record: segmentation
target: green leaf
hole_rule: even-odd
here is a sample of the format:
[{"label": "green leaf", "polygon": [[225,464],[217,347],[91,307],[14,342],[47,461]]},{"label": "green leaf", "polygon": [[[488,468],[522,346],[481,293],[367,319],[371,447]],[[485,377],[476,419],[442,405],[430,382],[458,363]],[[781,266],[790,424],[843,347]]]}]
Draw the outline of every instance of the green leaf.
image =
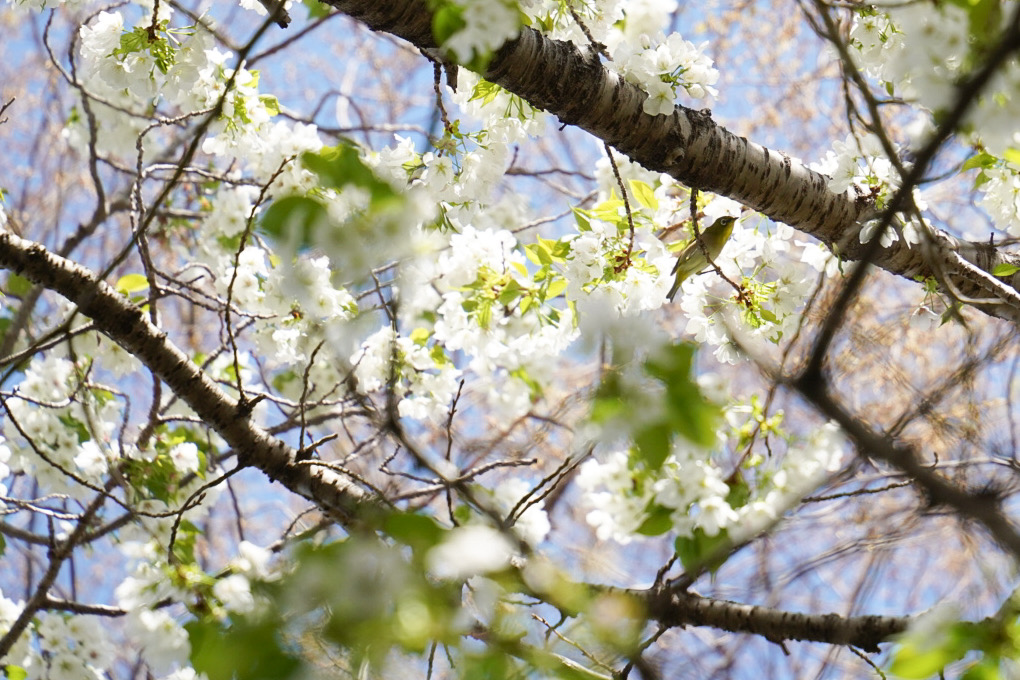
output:
[{"label": "green leaf", "polygon": [[584,232],[591,231],[590,219],[584,211],[576,207],[572,207],[572,211],[573,213],[580,232]]},{"label": "green leaf", "polygon": [[432,26],[434,39],[441,45],[454,35],[465,27],[466,23],[463,18],[463,9],[451,3],[443,5],[434,12]]},{"label": "green leaf", "polygon": [[534,398],[542,397],[543,389],[542,383],[538,382],[524,367],[519,367],[510,371],[509,375],[523,382],[528,386],[530,395]]},{"label": "green leaf", "polygon": [[27,677],[27,671],[23,667],[12,665],[7,665],[3,667],[5,676],[8,680],[25,680]]},{"label": "green leaf", "polygon": [[487,329],[490,327],[492,320],[492,301],[485,299],[480,300],[475,310],[475,319],[480,328]]},{"label": "green leaf", "polygon": [[737,471],[726,480],[729,490],[726,497],[726,501],[735,511],[747,504],[751,497],[750,488],[743,476]]},{"label": "green leaf", "polygon": [[1010,276],[1020,271],[1020,266],[1008,263],[1001,263],[992,268],[992,275],[999,277]]},{"label": "green leaf", "polygon": [[442,346],[437,344],[432,346],[429,352],[429,355],[433,362],[438,366],[443,366],[448,365],[450,361],[445,352]]},{"label": "green leaf", "polygon": [[985,152],[981,152],[973,156],[963,163],[961,170],[964,171],[974,168],[987,168],[992,166],[998,161],[995,157]]},{"label": "green leaf", "polygon": [[27,279],[13,272],[8,275],[5,286],[7,294],[17,297],[22,298],[29,293],[32,287],[32,283]]},{"label": "green leaf", "polygon": [[539,238],[539,240],[548,251],[554,262],[563,263],[571,252],[569,243],[567,242],[554,239],[549,239]]},{"label": "green leaf", "polygon": [[623,387],[617,371],[609,371],[604,376],[597,390],[593,404],[591,418],[594,423],[603,423],[608,421],[624,412],[625,402],[623,398]]},{"label": "green leaf", "polygon": [[960,680],[999,680],[1003,677],[1000,671],[999,664],[999,660],[993,656],[987,656],[975,665],[970,667],[960,676]]},{"label": "green leaf", "polygon": [[710,448],[716,444],[717,425],[720,413],[718,408],[704,400],[694,383],[687,386],[679,385],[670,385],[667,389],[670,424],[675,430],[697,445]]},{"label": "green leaf", "polygon": [[498,297],[498,301],[501,305],[508,306],[521,296],[524,290],[516,280],[510,280],[503,288],[500,292]]},{"label": "green leaf", "polygon": [[721,413],[719,408],[705,399],[691,375],[695,347],[685,342],[668,348],[663,355],[646,363],[646,371],[665,385],[666,391],[666,415],[668,423],[674,430],[699,446],[710,447],[715,446],[717,425]]},{"label": "green leaf", "polygon": [[890,667],[890,672],[905,678],[926,678],[941,671],[949,664],[959,660],[969,653],[975,651],[994,651],[999,641],[999,621],[987,620],[977,624],[964,621],[949,622],[923,638],[907,634],[899,648],[895,651],[893,661]]},{"label": "green leaf", "polygon": [[384,520],[382,530],[391,537],[399,542],[418,550],[430,548],[442,541],[446,532],[431,518],[424,515],[413,513],[393,513]]},{"label": "green leaf", "polygon": [[672,509],[653,504],[647,510],[647,515],[645,519],[636,531],[641,535],[650,536],[657,536],[665,533],[673,528]]},{"label": "green leaf", "polygon": [[492,649],[482,648],[481,653],[473,653],[465,655],[458,665],[459,677],[475,680],[505,680],[511,678],[525,677],[525,675],[517,662],[511,657]]},{"label": "green leaf", "polygon": [[635,198],[641,205],[652,210],[658,210],[658,201],[654,194],[654,190],[645,182],[638,180],[632,179],[629,183]]},{"label": "green leaf", "polygon": [[280,107],[279,100],[273,95],[264,94],[259,96],[259,99],[271,117],[280,114]]},{"label": "green leaf", "polygon": [[[9,331],[13,322],[11,318],[5,317],[0,317],[0,341],[1,343]],[[20,361],[13,365],[17,367],[17,371],[22,371],[27,367],[30,357],[31,356],[26,356]],[[0,295],[0,300],[2,300],[3,295]]]},{"label": "green leaf", "polygon": [[261,227],[264,232],[280,241],[292,244],[300,250],[311,248],[315,243],[314,236],[321,226],[328,224],[329,217],[325,207],[317,200],[301,196],[288,196],[273,202],[262,218]]},{"label": "green leaf", "polygon": [[1010,147],[1005,150],[1002,158],[1015,165],[1020,166],[1020,149]]},{"label": "green leaf", "polygon": [[998,37],[1002,23],[1002,7],[1001,0],[955,0],[954,4],[959,6],[968,12],[970,41],[973,50],[979,55],[985,54],[994,44]]},{"label": "green leaf", "polygon": [[[449,38],[467,26],[463,16],[463,8],[453,3],[445,2],[434,10],[432,25],[433,36],[439,45],[444,45]],[[458,55],[465,59],[471,55]]]},{"label": "green leaf", "polygon": [[149,285],[148,280],[143,274],[133,273],[122,276],[116,283],[115,287],[117,291],[124,295],[128,295],[148,289]]},{"label": "green leaf", "polygon": [[308,11],[309,19],[313,20],[322,18],[327,16],[331,13],[328,5],[317,0],[304,0],[303,3]]},{"label": "green leaf", "polygon": [[689,343],[680,343],[668,347],[661,356],[646,362],[645,369],[648,374],[664,382],[668,382],[677,375],[688,377],[694,360],[695,346]]},{"label": "green leaf", "polygon": [[722,552],[722,548],[729,543],[728,533],[724,530],[720,531],[716,536],[709,536],[700,528],[695,528],[691,536],[678,536],[674,542],[676,552],[685,570],[689,572],[704,567],[714,574],[728,558],[728,553],[723,553],[714,559],[709,559],[718,552]]},{"label": "green leaf", "polygon": [[[252,623],[245,621],[234,621],[229,626],[203,621],[194,621],[184,626],[189,635],[192,665],[197,671],[205,673],[209,680],[233,680],[237,679],[254,680],[285,679],[296,675],[301,667],[300,662],[285,651],[279,639],[277,625],[271,616],[261,623]],[[223,649],[229,649],[231,653],[226,655]]]},{"label": "green leaf", "polygon": [[119,46],[114,52],[114,54],[121,56],[135,52],[142,51],[147,47],[149,40],[144,28],[138,27],[133,31],[121,33]]},{"label": "green leaf", "polygon": [[418,346],[425,346],[428,340],[431,336],[431,332],[425,328],[421,327],[416,327],[411,333],[409,337],[414,344]]},{"label": "green leaf", "polygon": [[86,425],[69,413],[65,413],[57,417],[68,432],[72,432],[76,434],[79,443],[84,443],[92,438],[90,433]]},{"label": "green leaf", "polygon": [[617,198],[613,190],[610,198],[597,205],[589,214],[599,220],[609,223],[616,223],[620,218],[620,210],[624,205],[621,199]]},{"label": "green leaf", "polygon": [[473,517],[471,507],[465,504],[456,506],[454,513],[454,518],[458,524],[466,524],[470,522]]},{"label": "green leaf", "polygon": [[193,564],[195,561],[195,555],[194,551],[198,536],[201,532],[192,522],[185,520],[180,523],[173,548],[174,555],[180,564]]},{"label": "green leaf", "polygon": [[503,89],[494,83],[481,78],[473,89],[472,95],[469,99],[469,101],[481,100],[483,104],[491,103]]},{"label": "green leaf", "polygon": [[349,184],[367,190],[370,196],[370,207],[378,209],[389,203],[401,200],[401,196],[391,185],[377,177],[372,169],[363,162],[355,146],[342,144],[335,147],[325,147],[317,153],[306,152],[301,155],[302,164],[311,171],[317,174],[325,187],[341,190]]},{"label": "green leaf", "polygon": [[640,460],[644,461],[650,470],[658,470],[670,453],[671,429],[664,423],[659,423],[641,429],[634,435],[634,440]]},{"label": "green leaf", "polygon": [[928,678],[942,670],[945,666],[958,659],[947,647],[939,646],[929,649],[921,649],[915,643],[901,647],[889,669],[892,674],[905,678],[916,679]]},{"label": "green leaf", "polygon": [[553,261],[552,253],[542,238],[536,243],[525,245],[525,253],[529,260],[540,266],[552,265]]},{"label": "green leaf", "polygon": [[567,280],[561,277],[557,277],[551,281],[546,290],[545,300],[548,300],[556,298],[566,290],[567,286]]}]

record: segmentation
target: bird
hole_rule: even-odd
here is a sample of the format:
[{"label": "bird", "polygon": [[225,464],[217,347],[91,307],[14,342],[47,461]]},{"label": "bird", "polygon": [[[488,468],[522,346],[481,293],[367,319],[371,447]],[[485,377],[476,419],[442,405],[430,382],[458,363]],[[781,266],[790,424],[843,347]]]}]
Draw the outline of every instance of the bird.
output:
[{"label": "bird", "polygon": [[282,28],[287,28],[291,20],[291,18],[286,8],[286,4],[285,0],[258,0],[261,5],[267,10],[268,14],[272,21]]},{"label": "bird", "polygon": [[709,262],[705,255],[706,249],[710,258],[714,261],[719,255],[730,236],[737,218],[732,216],[724,216],[717,219],[700,234],[700,245],[698,239],[692,240],[679,254],[676,262],[671,273],[676,274],[673,284],[667,295],[668,300],[672,301],[684,280],[705,268]]}]

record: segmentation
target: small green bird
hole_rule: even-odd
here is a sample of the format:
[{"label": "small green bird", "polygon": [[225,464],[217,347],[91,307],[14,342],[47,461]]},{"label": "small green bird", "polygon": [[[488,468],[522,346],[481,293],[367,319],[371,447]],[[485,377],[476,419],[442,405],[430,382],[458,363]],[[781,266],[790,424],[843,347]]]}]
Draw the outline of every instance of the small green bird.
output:
[{"label": "small green bird", "polygon": [[701,234],[701,240],[704,245],[704,251],[697,240],[692,240],[679,254],[675,265],[671,273],[675,274],[675,280],[667,296],[671,302],[678,291],[683,281],[705,268],[709,263],[705,256],[705,249],[713,261],[717,258],[730,237],[737,218],[732,216],[724,216],[717,219],[706,229]]}]

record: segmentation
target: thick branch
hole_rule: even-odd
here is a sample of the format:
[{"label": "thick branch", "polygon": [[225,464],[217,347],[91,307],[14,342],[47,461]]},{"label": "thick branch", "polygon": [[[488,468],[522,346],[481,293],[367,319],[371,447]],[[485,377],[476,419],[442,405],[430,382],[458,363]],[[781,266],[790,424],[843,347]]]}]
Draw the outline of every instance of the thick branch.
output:
[{"label": "thick branch", "polygon": [[[862,218],[873,216],[869,202],[851,190],[837,195],[827,189],[828,178],[780,152],[772,151],[727,131],[712,120],[710,112],[677,106],[672,116],[649,116],[641,110],[646,94],[605,69],[594,54],[584,54],[572,44],[549,39],[533,29],[524,28],[519,37],[502,45],[483,76],[558,117],[563,123],[576,125],[608,143],[648,169],[663,172],[689,186],[726,196],[819,239],[845,260],[861,260],[865,251],[859,239]],[[999,263],[1017,260],[985,244],[961,242],[944,233],[934,234],[934,257],[918,246],[909,249],[902,239],[882,250],[872,263],[890,272],[909,279],[932,277],[950,282],[957,293],[968,298],[989,299],[988,287],[947,253],[954,250],[986,273]],[[423,0],[323,0],[330,5],[375,29],[397,35],[425,51],[437,48],[431,32],[431,16]],[[984,312],[1020,323],[1020,305],[1013,294],[1005,301],[976,305]],[[1008,284],[1019,291],[1019,273]]]},{"label": "thick branch", "polygon": [[12,233],[0,231],[0,268],[11,270],[31,281],[60,294],[75,304],[80,312],[92,319],[99,330],[136,357],[165,383],[232,447],[241,463],[259,468],[270,478],[281,483],[290,490],[316,503],[325,511],[348,525],[370,519],[373,503],[362,490],[341,474],[316,465],[296,464],[295,450],[253,423],[248,416],[249,405],[239,403],[227,395],[158,328],[149,321],[145,313],[86,268],[50,252],[40,244],[22,239]]},{"label": "thick branch", "polygon": [[879,643],[889,641],[891,637],[905,631],[911,622],[911,617],[879,616],[861,616],[847,617],[836,614],[811,615],[707,598],[688,592],[672,592],[665,590],[649,599],[650,615],[665,626],[695,625],[709,626],[729,631],[756,634],[778,643],[790,640],[821,642],[840,645],[851,645],[867,651],[877,652]]}]

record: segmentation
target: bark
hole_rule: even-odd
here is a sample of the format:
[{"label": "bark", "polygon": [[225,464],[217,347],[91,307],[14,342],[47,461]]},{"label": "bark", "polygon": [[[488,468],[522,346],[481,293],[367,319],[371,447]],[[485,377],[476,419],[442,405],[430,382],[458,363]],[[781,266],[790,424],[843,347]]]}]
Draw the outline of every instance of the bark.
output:
[{"label": "bark", "polygon": [[878,644],[887,641],[893,636],[905,632],[911,621],[910,617],[883,616],[863,616],[847,617],[836,614],[805,614],[706,598],[690,592],[664,593],[652,595],[649,601],[650,614],[664,626],[696,625],[709,626],[733,632],[741,632],[760,635],[773,642],[796,641],[812,641],[854,646],[869,652],[879,652]]},{"label": "bark", "polygon": [[[553,40],[526,26],[518,37],[503,44],[482,76],[556,116],[561,122],[584,129],[650,170],[663,172],[690,187],[726,196],[779,222],[783,222],[822,241],[845,261],[863,260],[866,248],[858,239],[864,220],[877,216],[869,200],[851,190],[836,195],[827,188],[828,177],[813,171],[801,162],[733,134],[714,122],[709,111],[677,106],[672,116],[649,116],[641,110],[646,94],[605,69],[593,53],[586,54],[570,43]],[[1020,258],[984,243],[962,242],[943,232],[934,233],[929,243],[907,247],[902,239],[872,256],[871,263],[906,279],[934,277],[948,292],[986,313],[1020,323],[1020,273],[997,281],[990,271],[999,263],[1020,264]],[[322,0],[374,30],[393,34],[432,54],[437,47],[431,32],[431,15],[424,0]]]}]

